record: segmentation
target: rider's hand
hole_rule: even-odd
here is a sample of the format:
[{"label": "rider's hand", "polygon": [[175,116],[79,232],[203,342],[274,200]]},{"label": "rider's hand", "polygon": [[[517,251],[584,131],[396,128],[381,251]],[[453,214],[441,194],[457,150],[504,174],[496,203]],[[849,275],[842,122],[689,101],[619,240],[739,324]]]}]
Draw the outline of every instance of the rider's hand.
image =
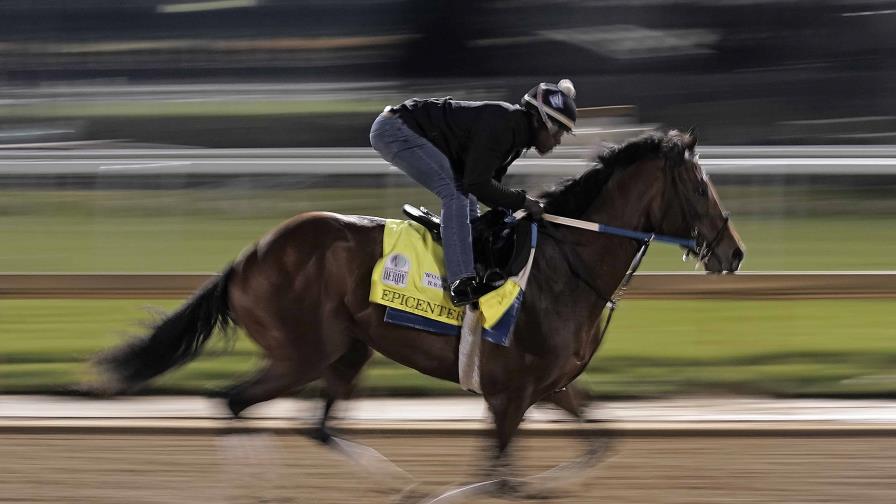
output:
[{"label": "rider's hand", "polygon": [[535,220],[541,220],[544,214],[544,209],[542,205],[541,201],[538,200],[529,196],[526,196],[524,205],[524,209],[531,218]]}]

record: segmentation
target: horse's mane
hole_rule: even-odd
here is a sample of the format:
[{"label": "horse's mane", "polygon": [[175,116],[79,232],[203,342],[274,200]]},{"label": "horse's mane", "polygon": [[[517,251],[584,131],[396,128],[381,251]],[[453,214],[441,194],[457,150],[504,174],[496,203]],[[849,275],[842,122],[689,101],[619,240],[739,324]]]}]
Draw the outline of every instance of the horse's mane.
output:
[{"label": "horse's mane", "polygon": [[683,160],[687,135],[676,130],[672,130],[667,133],[659,132],[651,132],[627,141],[620,145],[612,145],[594,159],[593,166],[578,177],[567,178],[540,195],[547,213],[573,218],[581,216],[595,200],[614,174],[645,158],[664,159],[667,164],[677,165]]}]

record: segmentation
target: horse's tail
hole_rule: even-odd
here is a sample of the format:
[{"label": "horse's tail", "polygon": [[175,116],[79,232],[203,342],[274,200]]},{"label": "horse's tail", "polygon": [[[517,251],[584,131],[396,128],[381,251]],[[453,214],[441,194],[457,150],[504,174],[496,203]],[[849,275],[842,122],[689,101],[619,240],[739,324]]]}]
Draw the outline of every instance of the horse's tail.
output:
[{"label": "horse's tail", "polygon": [[186,363],[198,356],[203,346],[217,328],[226,329],[232,322],[228,300],[228,285],[234,270],[232,264],[217,278],[209,281],[185,304],[158,324],[149,335],[137,338],[97,356],[95,364],[109,381],[99,385],[107,392],[118,392],[132,389],[173,368]]}]

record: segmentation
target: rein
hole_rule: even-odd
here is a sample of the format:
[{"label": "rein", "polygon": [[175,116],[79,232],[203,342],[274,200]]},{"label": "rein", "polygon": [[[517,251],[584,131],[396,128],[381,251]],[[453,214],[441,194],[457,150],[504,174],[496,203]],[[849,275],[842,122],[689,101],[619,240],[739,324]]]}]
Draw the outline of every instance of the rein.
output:
[{"label": "rein", "polygon": [[[576,261],[571,258],[568,252],[564,247],[560,247],[568,266],[573,274],[582,281],[602,299],[607,301],[606,305],[608,308],[607,317],[603,327],[599,332],[599,338],[602,340],[608,328],[617,305],[634,275],[640,266],[650,244],[655,241],[681,246],[691,250],[697,248],[697,240],[681,238],[620,228],[603,224],[549,214],[544,214],[542,218],[545,221],[586,230],[629,238],[640,242],[640,247],[629,267],[620,285],[609,299],[600,293],[587,277],[579,272],[575,266]],[[520,218],[525,215],[525,211],[519,211],[514,214],[514,218]],[[716,237],[712,240],[713,244],[721,233],[721,229]]]},{"label": "rein", "polygon": [[608,302],[608,311],[607,318],[602,329],[599,334],[599,339],[602,340],[609,326],[616,307],[632,278],[639,267],[644,256],[653,238],[651,237],[642,241],[641,245],[619,287]]},{"label": "rein", "polygon": [[[672,244],[691,249],[696,249],[697,245],[697,239],[688,239],[625,229],[593,222],[580,220],[548,214],[544,214],[543,220],[569,226],[592,231],[620,236],[640,241],[651,240]],[[721,228],[713,242],[720,236],[722,230]]]},{"label": "rein", "polygon": [[621,283],[609,299],[600,294],[583,275],[576,271],[566,252],[565,248],[561,247],[567,260],[569,266],[575,275],[581,279],[603,299],[607,300],[606,306],[608,310],[606,319],[603,326],[599,331],[599,340],[602,340],[610,324],[614,313],[621,298],[639,267],[652,241],[658,241],[688,247],[696,246],[695,240],[691,240],[625,229],[607,225],[548,214],[544,214],[543,219],[550,222],[586,230],[629,238],[640,242],[640,246]]}]

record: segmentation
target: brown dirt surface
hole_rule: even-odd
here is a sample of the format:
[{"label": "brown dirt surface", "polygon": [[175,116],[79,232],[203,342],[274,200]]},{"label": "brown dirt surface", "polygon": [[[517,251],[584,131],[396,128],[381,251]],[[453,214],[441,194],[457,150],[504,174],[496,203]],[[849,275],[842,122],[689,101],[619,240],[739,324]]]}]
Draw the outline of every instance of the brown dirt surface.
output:
[{"label": "brown dirt surface", "polygon": [[[361,472],[327,448],[303,437],[268,434],[194,435],[113,435],[95,434],[49,435],[7,434],[0,436],[0,502],[31,503],[57,502],[76,503],[360,503],[391,502],[395,494],[382,490],[383,479]],[[896,438],[871,436],[807,437],[768,436],[750,437],[726,436],[696,437],[683,435],[666,437],[622,437],[613,442],[612,456],[591,471],[583,481],[542,502],[575,503],[659,504],[672,503],[832,503],[891,504],[896,501]],[[481,479],[488,439],[459,433],[443,436],[366,434],[352,437],[375,448],[422,482],[417,488],[424,495],[447,486]],[[575,438],[523,436],[515,449],[516,468],[523,475],[535,474],[572,458],[583,447]],[[490,498],[472,502],[509,502]]]}]

